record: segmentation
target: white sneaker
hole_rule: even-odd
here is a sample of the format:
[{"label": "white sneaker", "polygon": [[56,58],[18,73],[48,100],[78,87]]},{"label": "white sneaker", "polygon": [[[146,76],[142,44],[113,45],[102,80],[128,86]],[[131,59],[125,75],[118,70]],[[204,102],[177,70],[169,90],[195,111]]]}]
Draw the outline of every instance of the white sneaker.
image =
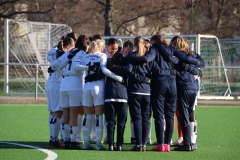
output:
[{"label": "white sneaker", "polygon": [[172,145],[170,146],[176,146],[183,145],[183,138],[181,137],[179,138],[174,142],[170,144]]},{"label": "white sneaker", "polygon": [[79,137],[77,139],[76,137],[76,142],[77,142],[81,144],[83,144],[84,141]]}]

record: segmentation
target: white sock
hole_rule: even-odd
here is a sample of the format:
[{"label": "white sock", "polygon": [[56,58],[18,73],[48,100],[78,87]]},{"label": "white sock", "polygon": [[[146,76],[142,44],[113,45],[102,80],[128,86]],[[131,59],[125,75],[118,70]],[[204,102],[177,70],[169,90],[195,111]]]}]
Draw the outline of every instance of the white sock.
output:
[{"label": "white sock", "polygon": [[131,134],[131,138],[135,138],[134,127],[133,123],[131,122],[130,121],[130,126]]},{"label": "white sock", "polygon": [[101,144],[102,137],[103,133],[103,115],[95,115],[96,130],[96,144]]},{"label": "white sock", "polygon": [[76,142],[76,136],[78,132],[78,126],[70,126],[70,141],[72,142]]},{"label": "white sock", "polygon": [[190,122],[190,127],[191,139],[191,143],[193,143],[194,139],[194,133],[195,135],[194,130],[194,126],[195,122]]},{"label": "white sock", "polygon": [[96,138],[96,132],[95,119],[95,115],[93,115],[91,119],[91,130],[90,135],[91,133],[91,137],[94,141]]},{"label": "white sock", "polygon": [[76,139],[76,141],[80,142],[82,139],[81,138],[82,124],[82,119],[83,115],[79,114],[78,117],[78,129]]},{"label": "white sock", "polygon": [[51,116],[53,115],[49,115],[48,118],[48,124],[49,128],[50,140],[52,140],[52,126],[51,122],[53,117]]},{"label": "white sock", "polygon": [[69,141],[70,135],[70,130],[69,132],[70,129],[69,124],[62,124],[62,133],[64,142]]},{"label": "white sock", "polygon": [[105,136],[106,141],[107,139],[107,124],[105,116],[104,117],[104,126]]},{"label": "white sock", "polygon": [[52,130],[52,136],[54,141],[57,141],[58,139],[59,132],[61,127],[61,121],[60,123],[61,119],[60,118],[54,117],[53,116]]},{"label": "white sock", "polygon": [[83,121],[82,130],[84,142],[84,144],[89,144],[90,130],[90,126],[91,120],[93,116],[92,114],[85,114],[84,117]]},{"label": "white sock", "polygon": [[195,120],[194,124],[194,128],[192,133],[191,136],[191,143],[196,143],[197,135],[197,121]]},{"label": "white sock", "polygon": [[166,129],[166,122],[164,117],[164,133]]}]

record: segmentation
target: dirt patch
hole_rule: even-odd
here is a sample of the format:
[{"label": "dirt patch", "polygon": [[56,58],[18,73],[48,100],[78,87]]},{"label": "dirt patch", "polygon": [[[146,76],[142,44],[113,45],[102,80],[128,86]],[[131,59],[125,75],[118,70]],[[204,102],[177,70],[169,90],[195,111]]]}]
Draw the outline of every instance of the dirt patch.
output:
[{"label": "dirt patch", "polygon": [[[0,99],[0,104],[47,104],[47,98],[45,97],[38,97],[36,100],[35,97],[15,97],[5,96],[1,96]],[[198,106],[236,106],[240,107],[240,100],[198,100]]]}]

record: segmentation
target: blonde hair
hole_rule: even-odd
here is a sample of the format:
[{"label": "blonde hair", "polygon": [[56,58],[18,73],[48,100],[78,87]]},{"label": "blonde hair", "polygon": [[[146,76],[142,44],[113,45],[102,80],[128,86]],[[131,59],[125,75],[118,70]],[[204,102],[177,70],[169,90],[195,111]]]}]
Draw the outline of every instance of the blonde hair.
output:
[{"label": "blonde hair", "polygon": [[175,47],[177,47],[175,48],[186,53],[188,52],[186,48],[187,48],[188,44],[185,43],[187,42],[183,39],[184,38],[178,37],[176,41]]},{"label": "blonde hair", "polygon": [[189,45],[187,40],[183,38],[179,37],[178,37],[176,42],[176,46],[175,47],[179,50],[186,53],[187,54],[191,54],[189,55],[195,54],[193,52],[189,50]]},{"label": "blonde hair", "polygon": [[96,40],[91,42],[90,46],[91,46],[90,54],[91,53],[102,51],[100,50],[105,47],[103,40],[98,39]]},{"label": "blonde hair", "polygon": [[139,36],[135,38],[134,41],[134,45],[136,49],[136,56],[141,56],[145,55],[145,54],[147,50],[144,44],[144,39],[141,37]]}]

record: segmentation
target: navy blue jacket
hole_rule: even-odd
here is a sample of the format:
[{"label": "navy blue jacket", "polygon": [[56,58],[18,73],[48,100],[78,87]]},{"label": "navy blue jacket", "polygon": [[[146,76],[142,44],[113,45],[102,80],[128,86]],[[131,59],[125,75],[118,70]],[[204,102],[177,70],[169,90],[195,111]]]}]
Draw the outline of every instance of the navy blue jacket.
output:
[{"label": "navy blue jacket", "polygon": [[[191,65],[191,70],[189,72],[184,70],[182,67],[181,62],[176,65],[175,66],[177,71],[176,75],[176,79],[177,89],[188,90],[193,90],[198,91],[199,89],[198,82],[194,77],[194,75],[199,75],[197,74],[196,74],[198,70],[197,68],[201,68],[205,67],[205,63],[201,56],[197,54],[191,55],[191,56],[186,54],[187,56],[192,57],[193,57],[199,60],[199,61],[198,65]],[[184,51],[183,54],[185,54]]]},{"label": "navy blue jacket", "polygon": [[[192,64],[197,65],[199,64],[199,61],[196,59],[192,57],[187,56],[187,55],[182,53],[175,48],[171,46],[166,46],[158,42],[155,42],[151,47],[149,52],[145,55],[141,57],[131,56],[133,57],[124,57],[121,59],[123,62],[130,63],[134,65],[141,64],[155,60],[159,65],[160,69],[168,69],[172,68],[171,65],[171,63],[177,64],[178,63],[178,59],[182,61],[183,62]],[[167,63],[160,63],[164,60]]]},{"label": "navy blue jacket", "polygon": [[[162,70],[156,62],[157,61],[150,61],[150,62],[143,64],[133,66],[133,71],[131,72],[135,75],[134,78],[131,78],[131,75],[128,82],[128,91],[131,92],[137,92],[146,93],[150,93],[150,84],[146,83],[146,77],[152,79],[153,79],[154,82],[157,78],[158,79],[163,76],[171,76],[173,75],[169,72],[172,70],[165,69],[167,70]],[[128,54],[130,54],[130,56],[136,56],[136,52],[133,52]]]},{"label": "navy blue jacket", "polygon": [[154,60],[158,65],[158,71],[154,72],[153,71],[152,79],[155,80],[160,80],[168,78],[174,78],[174,76],[172,73],[173,69],[173,65],[171,61],[170,60],[172,56],[170,51],[163,51],[159,49],[158,45],[160,45],[164,48],[167,48],[167,46],[165,46],[159,43],[156,43],[150,48],[149,52],[144,55],[145,56],[137,57],[132,54],[127,54],[129,55],[121,59],[123,62],[130,63],[134,65],[137,65],[153,61]]},{"label": "navy blue jacket", "polygon": [[[111,69],[110,70],[114,73],[121,76],[125,79],[125,82],[123,83],[121,83],[107,76],[106,75],[105,88],[105,99],[123,99],[128,100],[126,82],[127,84],[126,79],[128,75],[132,70],[132,65],[119,65],[122,66],[120,70],[118,67],[115,67]],[[108,59],[109,62],[112,59]]]}]

